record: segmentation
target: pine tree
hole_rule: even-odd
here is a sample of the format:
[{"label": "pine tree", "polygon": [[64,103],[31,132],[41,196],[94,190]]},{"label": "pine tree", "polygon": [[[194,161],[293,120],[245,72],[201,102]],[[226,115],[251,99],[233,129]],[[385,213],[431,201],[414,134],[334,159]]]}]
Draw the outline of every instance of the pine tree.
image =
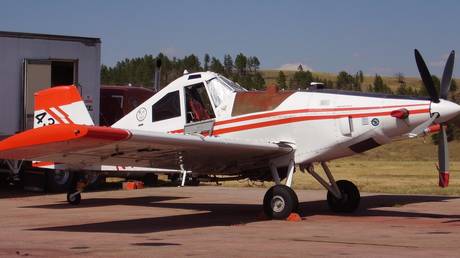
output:
[{"label": "pine tree", "polygon": [[374,92],[385,93],[392,94],[392,92],[390,88],[384,83],[382,77],[377,74],[376,73],[374,80],[373,86],[372,88]]},{"label": "pine tree", "polygon": [[279,71],[277,81],[277,85],[278,83],[279,88],[284,89],[286,89],[287,85],[286,84],[286,77],[283,71]]},{"label": "pine tree", "polygon": [[233,62],[232,58],[229,54],[225,54],[227,55],[224,55],[224,71],[226,76],[230,76],[233,72]]},{"label": "pine tree", "polygon": [[248,65],[248,60],[246,56],[244,54],[240,53],[236,56],[235,61],[235,67],[239,75],[241,76],[246,74],[246,72]]},{"label": "pine tree", "polygon": [[204,56],[204,71],[208,71],[209,70],[209,66],[210,58],[209,54],[206,53]]}]

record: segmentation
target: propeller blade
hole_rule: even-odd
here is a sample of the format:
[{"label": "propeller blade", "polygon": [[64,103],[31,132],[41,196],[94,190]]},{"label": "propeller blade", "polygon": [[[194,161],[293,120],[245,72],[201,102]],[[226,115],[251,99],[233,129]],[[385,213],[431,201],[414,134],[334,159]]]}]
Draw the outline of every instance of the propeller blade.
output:
[{"label": "propeller blade", "polygon": [[434,85],[431,75],[421,55],[417,49],[415,49],[414,52],[417,65],[418,69],[424,85],[426,89],[429,94],[432,101],[436,103],[439,103],[439,97]]},{"label": "propeller blade", "polygon": [[447,99],[451,83],[455,56],[455,51],[451,51],[445,66],[442,78],[440,90],[440,97],[443,99]]},{"label": "propeller blade", "polygon": [[449,183],[449,158],[448,147],[446,130],[446,126],[445,124],[441,124],[441,129],[439,133],[438,145],[438,149],[439,171],[439,186],[442,187],[447,187]]}]

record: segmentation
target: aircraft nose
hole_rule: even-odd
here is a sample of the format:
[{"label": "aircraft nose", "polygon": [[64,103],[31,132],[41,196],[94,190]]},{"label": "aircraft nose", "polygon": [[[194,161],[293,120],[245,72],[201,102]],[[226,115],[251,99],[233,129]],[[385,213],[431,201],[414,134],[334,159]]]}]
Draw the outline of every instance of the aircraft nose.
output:
[{"label": "aircraft nose", "polygon": [[440,117],[435,120],[435,122],[440,123],[446,122],[454,118],[458,115],[460,114],[460,105],[450,101],[444,100],[441,99],[439,103],[436,103],[432,102],[431,105],[431,113],[439,113]]}]

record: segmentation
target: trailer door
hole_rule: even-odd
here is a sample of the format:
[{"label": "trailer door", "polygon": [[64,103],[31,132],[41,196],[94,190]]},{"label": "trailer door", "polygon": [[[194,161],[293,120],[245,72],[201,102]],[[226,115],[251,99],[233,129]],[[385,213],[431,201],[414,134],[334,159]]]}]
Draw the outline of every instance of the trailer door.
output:
[{"label": "trailer door", "polygon": [[40,90],[55,86],[78,84],[77,75],[78,60],[39,60],[29,59],[24,61],[24,83],[23,108],[24,112],[23,125],[24,130],[33,128],[34,102],[34,93]]},{"label": "trailer door", "polygon": [[33,127],[34,103],[34,93],[40,90],[50,87],[51,83],[51,61],[39,60],[26,60],[24,70],[24,104],[24,130],[29,129]]}]

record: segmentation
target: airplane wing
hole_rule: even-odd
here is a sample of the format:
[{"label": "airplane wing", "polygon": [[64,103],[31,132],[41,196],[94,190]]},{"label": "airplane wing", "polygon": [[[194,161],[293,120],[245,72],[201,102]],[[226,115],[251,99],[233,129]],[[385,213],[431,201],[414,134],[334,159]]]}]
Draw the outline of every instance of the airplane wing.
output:
[{"label": "airplane wing", "polygon": [[56,124],[26,131],[10,137],[0,142],[0,159],[33,160],[40,160],[66,164],[69,168],[85,168],[102,165],[113,165],[162,168],[169,169],[178,169],[181,156],[187,170],[206,173],[225,171],[231,172],[235,168],[266,166],[268,159],[292,152],[292,147],[282,144],[236,140],[214,137],[203,137],[196,135],[185,135],[122,129],[87,125],[65,124]]}]

